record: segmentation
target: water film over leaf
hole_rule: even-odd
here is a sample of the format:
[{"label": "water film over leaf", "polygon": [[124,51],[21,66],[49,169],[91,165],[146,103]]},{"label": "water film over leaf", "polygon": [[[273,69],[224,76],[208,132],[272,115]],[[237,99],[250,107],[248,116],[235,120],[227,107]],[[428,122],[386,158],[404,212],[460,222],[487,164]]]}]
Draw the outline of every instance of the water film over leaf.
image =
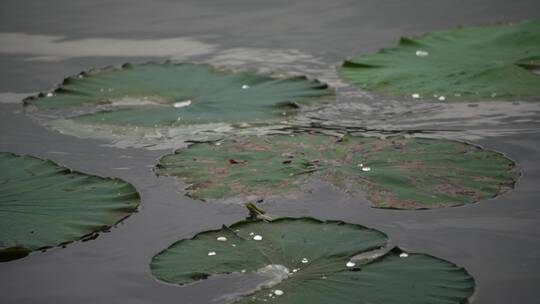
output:
[{"label": "water film over leaf", "polygon": [[406,209],[438,208],[472,203],[498,195],[512,188],[518,176],[514,163],[502,154],[457,141],[437,139],[391,137],[387,139],[348,135],[341,138],[315,133],[300,132],[293,135],[247,136],[218,142],[196,143],[185,149],[179,149],[174,154],[163,157],[157,167],[158,174],[176,176],[189,183],[188,195],[201,200],[237,199],[243,202],[254,196],[286,195],[301,191],[308,181],[315,180],[326,182],[354,195],[361,191],[367,191],[367,197],[376,207]]},{"label": "water film over leaf", "polygon": [[272,303],[295,304],[305,303],[324,304],[332,303],[423,304],[463,304],[474,291],[474,280],[465,270],[451,263],[429,255],[406,253],[397,248],[376,254],[376,250],[386,246],[387,238],[384,233],[358,225],[335,221],[321,221],[310,218],[280,218],[271,221],[253,220],[243,221],[218,230],[199,233],[191,239],[180,240],[154,257],[151,264],[152,274],[165,282],[180,284],[189,284],[216,274],[256,272],[270,278],[252,293],[233,300],[234,303]]},{"label": "water film over leaf", "polygon": [[61,245],[72,241],[94,237],[97,232],[107,229],[136,211],[140,201],[139,195],[132,185],[118,179],[104,178],[80,173],[58,165],[50,161],[27,156],[21,156],[2,152],[0,156],[0,262],[22,257],[33,251]]},{"label": "water film over leaf", "polygon": [[540,19],[534,19],[515,24],[505,24],[471,27],[463,27],[430,33],[417,37],[401,39],[398,47],[381,50],[377,53],[364,55],[345,62],[340,70],[341,76],[350,82],[364,89],[378,91],[389,94],[411,96],[415,98],[437,98],[441,100],[471,100],[514,99],[540,96],[540,76],[534,73],[540,66]]}]

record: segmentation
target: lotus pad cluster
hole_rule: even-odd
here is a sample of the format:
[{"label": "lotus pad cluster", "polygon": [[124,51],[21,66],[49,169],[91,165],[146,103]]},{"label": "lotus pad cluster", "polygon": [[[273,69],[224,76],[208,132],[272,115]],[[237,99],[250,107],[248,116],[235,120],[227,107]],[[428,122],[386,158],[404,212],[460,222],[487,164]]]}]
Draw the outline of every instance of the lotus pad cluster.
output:
[{"label": "lotus pad cluster", "polygon": [[186,284],[198,281],[212,275],[236,272],[257,272],[261,274],[274,273],[269,281],[253,293],[235,300],[234,303],[276,303],[291,304],[310,303],[317,304],[338,303],[342,304],[365,303],[390,304],[461,304],[473,293],[474,281],[465,270],[449,262],[424,254],[408,254],[396,248],[378,256],[368,253],[386,245],[387,237],[383,233],[357,225],[334,221],[321,221],[309,218],[282,218],[271,221],[244,221],[216,231],[201,232],[191,239],[180,240],[153,258],[151,265],[152,272],[157,278],[171,283]]},{"label": "lotus pad cluster", "polygon": [[300,191],[307,181],[314,179],[330,183],[341,189],[354,194],[361,190],[367,191],[368,198],[376,207],[405,209],[434,208],[467,204],[495,196],[511,188],[518,176],[514,169],[514,163],[501,154],[457,141],[399,137],[386,139],[348,135],[340,139],[322,134],[299,133],[294,135],[254,136],[243,137],[216,143],[198,143],[161,158],[157,173],[179,177],[191,184],[189,195],[202,200],[235,198],[244,200],[251,196],[285,195]]},{"label": "lotus pad cluster", "polygon": [[424,98],[438,97],[442,100],[449,100],[515,99],[527,97],[540,97],[540,76],[531,71],[540,68],[540,18],[514,24],[506,24],[472,27],[464,27],[431,33],[418,37],[401,39],[398,47],[380,50],[377,54],[364,55],[345,62],[340,70],[341,76],[352,83],[367,90],[373,90],[394,95],[403,95]]},{"label": "lotus pad cluster", "polygon": [[23,257],[32,251],[57,246],[90,236],[115,224],[135,211],[140,201],[137,191],[129,184],[121,180],[88,175],[73,171],[49,161],[27,156],[20,156],[9,153],[0,153],[0,261]]},{"label": "lotus pad cluster", "polygon": [[93,70],[68,78],[53,92],[32,97],[25,99],[25,105],[42,110],[90,110],[90,114],[86,114],[74,117],[67,115],[76,122],[84,124],[146,127],[217,123],[233,123],[250,122],[282,117],[294,113],[300,105],[324,101],[324,97],[333,96],[333,91],[325,84],[304,77],[278,78],[261,75],[251,72],[238,72],[222,71],[205,64],[177,64],[169,63],[159,64],[150,63],[135,65],[127,64],[117,68],[113,67]]}]

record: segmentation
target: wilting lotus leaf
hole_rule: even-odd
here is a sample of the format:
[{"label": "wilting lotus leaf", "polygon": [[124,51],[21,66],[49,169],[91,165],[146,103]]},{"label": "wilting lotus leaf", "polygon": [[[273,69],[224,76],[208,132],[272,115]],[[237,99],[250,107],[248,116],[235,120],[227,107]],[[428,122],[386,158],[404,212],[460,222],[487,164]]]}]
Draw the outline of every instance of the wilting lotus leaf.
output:
[{"label": "wilting lotus leaf", "polygon": [[177,64],[169,63],[159,64],[150,63],[137,65],[126,64],[121,67],[98,69],[68,78],[52,93],[31,97],[25,100],[25,105],[31,105],[40,110],[71,109],[100,106],[104,110],[75,117],[73,121],[84,124],[149,127],[194,124],[250,122],[280,117],[294,113],[300,105],[320,101],[322,97],[332,95],[333,91],[326,85],[314,80],[309,80],[304,77],[281,78],[259,75],[252,72],[236,72],[222,71],[205,64]]},{"label": "wilting lotus leaf", "polygon": [[384,304],[395,303],[406,304],[463,303],[473,293],[474,280],[465,270],[451,263],[428,255],[406,253],[397,248],[377,255],[372,252],[386,245],[387,237],[381,232],[357,225],[334,221],[321,221],[309,218],[282,218],[271,221],[244,221],[216,231],[201,232],[191,239],[180,240],[153,258],[151,265],[152,273],[158,278],[169,283],[186,284],[198,281],[212,275],[236,272],[256,272],[267,275],[271,274],[272,278],[252,294],[236,299],[235,303],[325,303],[373,303]]},{"label": "wilting lotus leaf", "polygon": [[377,54],[364,55],[344,63],[340,71],[341,76],[352,83],[368,90],[375,90],[390,94],[410,96],[417,93],[420,97],[432,98],[437,95],[442,99],[473,100],[482,99],[511,99],[534,96],[540,96],[540,76],[531,71],[540,67],[540,18],[515,24],[507,24],[473,27],[464,27],[443,31],[430,33],[419,37],[401,39],[398,47],[380,50]]},{"label": "wilting lotus leaf", "polygon": [[32,251],[61,245],[75,240],[91,238],[98,232],[107,228],[135,212],[140,200],[138,193],[131,185],[121,180],[93,176],[73,171],[49,161],[27,156],[19,156],[9,153],[0,153],[0,262],[22,257]]},{"label": "wilting lotus leaf", "polygon": [[466,204],[495,196],[511,188],[519,175],[514,170],[514,163],[501,154],[457,141],[398,137],[385,139],[347,135],[341,139],[321,134],[299,133],[293,136],[283,135],[242,137],[217,143],[197,143],[162,158],[157,169],[157,173],[179,177],[191,184],[188,195],[200,199],[220,199],[231,198],[244,200],[251,196],[265,196],[289,194],[300,190],[310,180],[318,180],[329,183],[352,194],[362,189],[366,190],[370,201],[377,207],[407,209],[436,208]]}]

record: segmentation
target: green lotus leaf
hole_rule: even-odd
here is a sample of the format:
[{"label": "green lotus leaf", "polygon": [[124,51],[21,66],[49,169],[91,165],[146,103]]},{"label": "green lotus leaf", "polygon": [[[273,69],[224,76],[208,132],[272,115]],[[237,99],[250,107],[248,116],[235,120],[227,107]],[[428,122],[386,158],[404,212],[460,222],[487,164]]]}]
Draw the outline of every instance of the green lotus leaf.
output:
[{"label": "green lotus leaf", "polygon": [[519,23],[472,27],[461,27],[449,30],[429,33],[419,37],[401,39],[398,47],[380,50],[377,54],[363,55],[344,63],[340,70],[340,75],[351,83],[367,90],[372,90],[394,95],[408,95],[417,94],[421,97],[430,98],[436,94],[439,98],[449,100],[512,99],[540,96],[540,76],[531,71],[540,67],[540,18]]},{"label": "green lotus leaf", "polygon": [[286,304],[301,303],[326,304],[330,303],[425,304],[463,304],[474,291],[474,280],[465,270],[449,262],[428,255],[406,253],[397,248],[384,253],[375,254],[376,250],[386,245],[387,237],[381,232],[358,225],[334,221],[325,222],[310,218],[281,218],[270,221],[244,221],[219,230],[199,233],[191,239],[180,240],[154,257],[151,263],[151,269],[154,276],[169,283],[182,284],[192,283],[216,274],[255,272],[271,278],[251,294],[236,299],[235,303],[281,303]]},{"label": "green lotus leaf", "polygon": [[97,236],[97,232],[107,229],[136,211],[140,201],[139,195],[132,185],[118,179],[104,178],[80,173],[58,165],[50,161],[27,156],[21,156],[2,152],[0,156],[0,262],[23,257],[32,251],[62,245],[76,240],[87,239]]},{"label": "green lotus leaf", "polygon": [[27,98],[24,105],[43,110],[75,109],[85,107],[92,107],[100,109],[96,112],[72,117],[75,122],[96,125],[133,126],[147,127],[195,124],[252,122],[276,118],[295,113],[302,104],[312,104],[323,101],[325,97],[333,95],[333,91],[325,84],[303,77],[277,78],[246,71],[242,72],[234,72],[219,70],[205,64],[180,64],[166,63],[162,64],[149,63],[135,65],[127,64],[117,68],[111,67],[93,70],[76,76],[67,78],[54,92]]},{"label": "green lotus leaf", "polygon": [[398,137],[386,139],[347,135],[341,139],[321,134],[297,133],[296,135],[252,136],[241,137],[216,143],[196,143],[185,149],[179,149],[174,154],[165,156],[161,159],[156,170],[158,174],[178,177],[192,185],[187,189],[190,196],[201,200],[218,199],[239,199],[244,201],[253,196],[285,195],[300,191],[309,180],[317,180],[329,183],[352,194],[356,194],[360,189],[367,191],[368,198],[376,207],[406,209],[436,208],[466,204],[493,197],[512,188],[519,174],[514,171],[515,164],[501,154],[457,141]]}]

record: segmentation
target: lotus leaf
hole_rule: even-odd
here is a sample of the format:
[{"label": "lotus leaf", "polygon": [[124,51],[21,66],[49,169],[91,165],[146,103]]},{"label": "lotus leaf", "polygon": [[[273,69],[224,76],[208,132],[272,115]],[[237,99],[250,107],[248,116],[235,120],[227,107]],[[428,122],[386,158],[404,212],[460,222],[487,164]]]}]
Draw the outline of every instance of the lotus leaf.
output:
[{"label": "lotus leaf", "polygon": [[518,23],[471,27],[461,27],[449,30],[429,33],[422,36],[401,39],[398,47],[381,50],[377,53],[364,55],[345,62],[340,70],[341,76],[355,85],[367,90],[381,91],[388,94],[430,98],[437,97],[441,100],[515,99],[540,96],[540,76],[531,71],[540,67],[540,18]]},{"label": "lotus leaf", "polygon": [[465,270],[451,263],[429,255],[406,253],[397,248],[377,254],[372,252],[386,245],[387,237],[381,232],[358,225],[335,221],[321,221],[310,218],[280,218],[271,221],[247,220],[219,230],[199,233],[191,239],[180,240],[154,257],[151,264],[152,273],[161,280],[177,284],[189,284],[216,274],[255,272],[272,277],[251,294],[235,299],[235,303],[281,303],[286,304],[301,303],[326,304],[330,303],[425,304],[463,304],[474,291],[474,280]]},{"label": "lotus leaf", "polygon": [[104,178],[80,173],[58,165],[50,161],[27,156],[21,156],[2,152],[0,156],[0,262],[22,257],[33,251],[61,245],[77,240],[90,238],[96,236],[98,232],[106,229],[125,218],[137,209],[140,201],[139,195],[132,185],[118,179]]},{"label": "lotus leaf", "polygon": [[94,112],[72,117],[74,121],[82,124],[145,127],[219,123],[236,123],[251,122],[281,117],[295,113],[302,104],[312,104],[334,94],[325,84],[302,77],[279,78],[261,75],[251,72],[232,72],[217,69],[205,64],[148,63],[135,65],[127,64],[120,67],[111,67],[89,71],[68,78],[53,92],[28,98],[24,101],[26,106],[32,106],[40,110],[54,110],[88,108],[99,109]]},{"label": "lotus leaf", "polygon": [[376,207],[406,209],[436,208],[466,204],[493,197],[511,188],[519,175],[514,170],[515,164],[501,154],[457,141],[433,139],[394,137],[386,139],[348,135],[340,139],[332,136],[304,132],[293,135],[253,136],[240,137],[216,143],[196,143],[185,149],[179,149],[174,154],[165,156],[161,159],[157,169],[158,174],[176,176],[190,184],[189,195],[198,199],[238,199],[245,201],[251,196],[285,195],[300,191],[309,180],[317,180],[329,183],[352,194],[356,194],[361,189],[367,191],[368,198]]}]

